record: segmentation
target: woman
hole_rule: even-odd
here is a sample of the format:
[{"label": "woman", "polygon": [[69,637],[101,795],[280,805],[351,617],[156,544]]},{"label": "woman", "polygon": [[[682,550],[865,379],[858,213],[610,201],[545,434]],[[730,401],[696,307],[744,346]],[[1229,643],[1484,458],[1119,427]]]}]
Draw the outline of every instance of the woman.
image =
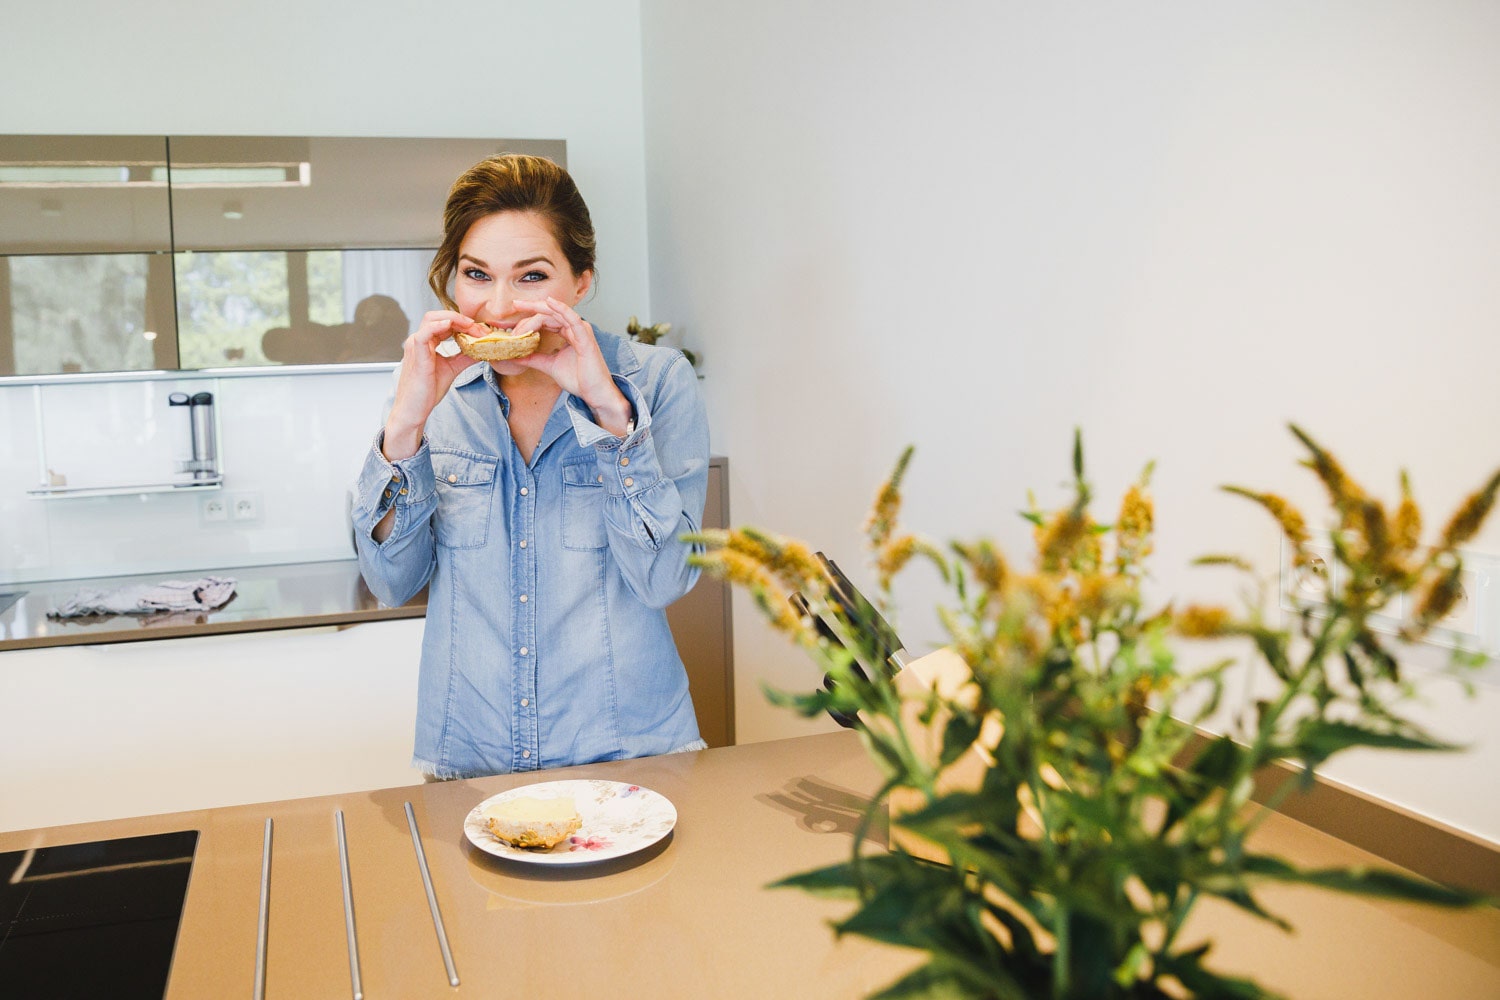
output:
[{"label": "woman", "polygon": [[[447,200],[442,241],[428,279],[447,309],[429,312],[405,343],[394,402],[360,475],[355,506],[357,545],[363,576],[379,599],[396,606],[430,585],[420,673],[414,765],[431,778],[465,777],[702,748],[683,667],[662,610],[690,588],[698,575],[679,536],[700,526],[707,486],[708,430],[692,368],[678,351],[641,345],[594,328],[574,311],[594,281],[594,235],[587,208],[567,172],[543,158],[505,154],[480,162],[457,180]],[[438,351],[455,333],[473,333],[476,321],[522,334],[541,331],[539,350],[523,359],[485,363]]]}]

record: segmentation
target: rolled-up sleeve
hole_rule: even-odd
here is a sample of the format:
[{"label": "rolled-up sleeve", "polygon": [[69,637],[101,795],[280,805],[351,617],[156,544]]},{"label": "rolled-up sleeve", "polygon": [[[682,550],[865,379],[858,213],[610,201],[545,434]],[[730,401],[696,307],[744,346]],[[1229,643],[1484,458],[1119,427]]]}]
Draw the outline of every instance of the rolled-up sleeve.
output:
[{"label": "rolled-up sleeve", "polygon": [[[436,560],[431,522],[437,503],[431,456],[425,438],[416,454],[394,463],[383,456],[383,429],[376,437],[356,481],[352,513],[357,554],[362,575],[374,595],[389,606],[401,605],[416,595],[429,580]],[[374,541],[375,525],[394,510],[392,529],[383,542]]]},{"label": "rolled-up sleeve", "polygon": [[628,586],[638,599],[650,607],[664,607],[685,594],[697,580],[699,569],[687,562],[693,547],[680,539],[682,535],[699,530],[706,498],[710,445],[707,418],[691,365],[680,355],[661,370],[653,385],[639,386],[626,376],[615,375],[616,384],[635,409],[635,428],[622,439],[601,428],[577,398],[569,399],[569,412],[579,444],[595,450],[599,476],[605,487],[604,515],[608,547]]}]

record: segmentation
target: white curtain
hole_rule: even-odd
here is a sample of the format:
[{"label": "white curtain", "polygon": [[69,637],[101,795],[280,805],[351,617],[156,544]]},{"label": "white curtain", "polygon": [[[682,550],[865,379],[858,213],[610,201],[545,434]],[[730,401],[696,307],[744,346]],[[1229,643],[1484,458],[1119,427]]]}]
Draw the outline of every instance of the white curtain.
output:
[{"label": "white curtain", "polygon": [[425,312],[442,307],[427,285],[427,272],[433,256],[433,250],[348,250],[342,252],[343,286],[343,304],[345,320],[352,321],[357,304],[370,295],[378,294],[390,296],[400,304],[407,317],[410,330],[414,330]]}]

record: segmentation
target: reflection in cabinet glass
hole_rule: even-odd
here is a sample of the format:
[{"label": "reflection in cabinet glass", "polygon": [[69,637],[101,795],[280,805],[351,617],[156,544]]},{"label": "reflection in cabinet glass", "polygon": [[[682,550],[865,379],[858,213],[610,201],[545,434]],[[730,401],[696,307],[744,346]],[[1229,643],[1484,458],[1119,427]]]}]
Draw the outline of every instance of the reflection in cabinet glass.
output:
[{"label": "reflection in cabinet glass", "polygon": [[454,178],[480,158],[503,151],[534,153],[566,163],[562,140],[400,139],[377,138],[0,136],[0,376],[382,362],[398,361],[401,342],[423,312],[438,306],[425,276],[440,235],[443,202]]}]

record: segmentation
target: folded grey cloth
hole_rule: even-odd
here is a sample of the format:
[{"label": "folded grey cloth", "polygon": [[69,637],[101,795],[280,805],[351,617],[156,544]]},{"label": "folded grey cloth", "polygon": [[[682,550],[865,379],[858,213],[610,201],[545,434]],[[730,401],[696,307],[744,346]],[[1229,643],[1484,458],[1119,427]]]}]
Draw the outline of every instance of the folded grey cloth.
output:
[{"label": "folded grey cloth", "polygon": [[86,587],[47,613],[50,618],[68,618],[92,615],[123,614],[146,614],[167,611],[205,611],[219,608],[234,596],[236,580],[230,578],[208,576],[192,581],[169,580],[153,584],[131,584],[109,591]]}]

